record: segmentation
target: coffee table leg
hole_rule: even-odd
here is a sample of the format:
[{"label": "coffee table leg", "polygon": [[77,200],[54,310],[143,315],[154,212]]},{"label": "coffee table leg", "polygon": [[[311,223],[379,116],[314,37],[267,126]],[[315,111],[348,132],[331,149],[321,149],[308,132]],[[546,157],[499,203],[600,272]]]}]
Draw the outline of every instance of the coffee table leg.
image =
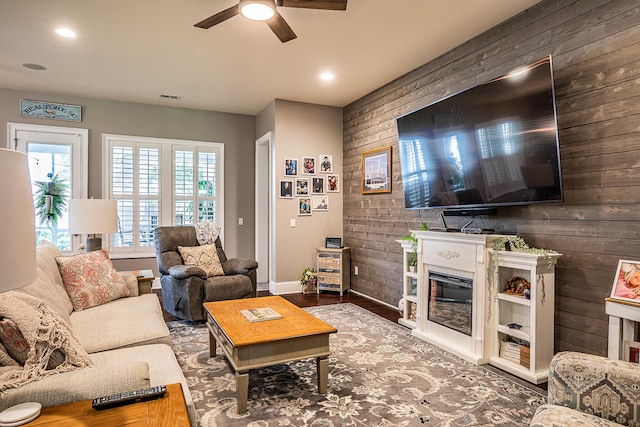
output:
[{"label": "coffee table leg", "polygon": [[320,394],[324,394],[327,392],[328,378],[328,358],[316,358],[317,366],[317,375],[318,391]]},{"label": "coffee table leg", "polygon": [[247,411],[248,389],[248,384],[249,376],[248,372],[243,373],[235,372],[236,379],[237,411],[239,414]]},{"label": "coffee table leg", "polygon": [[217,348],[216,347],[216,341],[212,333],[210,331],[209,336],[209,341],[210,353],[209,351],[210,357],[215,357],[216,355]]}]

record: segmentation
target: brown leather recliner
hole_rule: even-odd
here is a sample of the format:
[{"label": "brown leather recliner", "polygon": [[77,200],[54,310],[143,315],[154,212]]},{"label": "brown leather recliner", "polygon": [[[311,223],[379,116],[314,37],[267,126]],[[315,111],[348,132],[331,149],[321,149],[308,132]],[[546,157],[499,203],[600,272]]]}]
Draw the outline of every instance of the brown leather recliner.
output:
[{"label": "brown leather recliner", "polygon": [[256,261],[236,258],[227,260],[219,237],[215,242],[218,256],[222,265],[225,275],[208,277],[204,270],[198,267],[185,265],[177,246],[199,246],[194,226],[164,226],[156,228],[154,232],[156,257],[161,278],[162,296],[163,306],[167,312],[178,318],[193,321],[201,321],[206,319],[203,307],[203,302],[256,297],[257,282],[256,271],[259,265]]}]

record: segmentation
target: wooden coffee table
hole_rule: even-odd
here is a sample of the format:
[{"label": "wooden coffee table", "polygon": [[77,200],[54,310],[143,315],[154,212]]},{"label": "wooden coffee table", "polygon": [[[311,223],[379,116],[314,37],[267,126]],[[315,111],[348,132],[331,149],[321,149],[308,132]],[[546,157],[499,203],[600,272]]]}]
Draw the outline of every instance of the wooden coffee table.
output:
[{"label": "wooden coffee table", "polygon": [[[210,332],[210,357],[216,356],[216,344],[221,347],[235,371],[237,394],[237,413],[246,412],[248,395],[248,374],[250,369],[258,368],[308,358],[316,358],[318,390],[321,394],[326,393],[328,380],[329,334],[338,332],[335,328],[312,315],[279,296],[264,297],[204,303],[207,314],[207,326]],[[251,322],[242,314],[241,310],[253,309],[270,307],[283,317],[281,319]]]}]

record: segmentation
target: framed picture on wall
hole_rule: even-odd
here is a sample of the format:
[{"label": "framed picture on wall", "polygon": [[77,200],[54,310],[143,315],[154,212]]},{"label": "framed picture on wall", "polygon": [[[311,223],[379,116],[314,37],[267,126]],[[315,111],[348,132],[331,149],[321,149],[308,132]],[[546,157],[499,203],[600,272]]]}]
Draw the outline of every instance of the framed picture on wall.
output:
[{"label": "framed picture on wall", "polygon": [[311,175],[315,175],[315,157],[303,157],[302,160],[303,165],[302,174]]},{"label": "framed picture on wall", "polygon": [[623,260],[619,260],[611,292],[611,298],[639,302],[640,304],[640,261]]},{"label": "framed picture on wall", "polygon": [[297,159],[291,158],[285,158],[284,161],[284,175],[287,176],[297,176],[298,174],[297,170],[298,166],[297,163]]},{"label": "framed picture on wall", "polygon": [[293,198],[293,180],[280,180],[279,183],[280,190],[279,197],[282,198]]},{"label": "framed picture on wall", "polygon": [[337,175],[329,175],[327,176],[326,191],[329,192],[339,192],[339,176]]},{"label": "framed picture on wall", "polygon": [[311,199],[308,197],[300,197],[302,198],[298,198],[298,215],[300,216],[311,215]]},{"label": "framed picture on wall", "polygon": [[385,147],[361,153],[362,192],[362,194],[383,193],[391,192],[391,146]]},{"label": "framed picture on wall", "polygon": [[309,194],[309,179],[307,178],[298,178],[294,181],[296,182],[295,195],[298,196],[308,196]]},{"label": "framed picture on wall", "polygon": [[312,180],[312,193],[310,194],[324,194],[324,177],[313,177]]},{"label": "framed picture on wall", "polygon": [[332,155],[324,154],[319,155],[320,172],[325,173],[332,173],[333,171],[333,162]]},{"label": "framed picture on wall", "polygon": [[324,211],[324,212],[328,211],[328,205],[329,201],[327,196],[312,196],[312,210],[315,211]]}]

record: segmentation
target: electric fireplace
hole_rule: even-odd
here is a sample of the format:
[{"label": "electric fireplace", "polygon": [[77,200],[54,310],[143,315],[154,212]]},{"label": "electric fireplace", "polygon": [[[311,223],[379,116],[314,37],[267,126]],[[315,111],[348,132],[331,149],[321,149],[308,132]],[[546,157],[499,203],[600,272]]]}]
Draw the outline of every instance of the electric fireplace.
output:
[{"label": "electric fireplace", "polygon": [[427,319],[433,322],[449,328],[466,335],[472,336],[473,312],[473,279],[433,271],[429,271],[428,278],[428,288]]}]

